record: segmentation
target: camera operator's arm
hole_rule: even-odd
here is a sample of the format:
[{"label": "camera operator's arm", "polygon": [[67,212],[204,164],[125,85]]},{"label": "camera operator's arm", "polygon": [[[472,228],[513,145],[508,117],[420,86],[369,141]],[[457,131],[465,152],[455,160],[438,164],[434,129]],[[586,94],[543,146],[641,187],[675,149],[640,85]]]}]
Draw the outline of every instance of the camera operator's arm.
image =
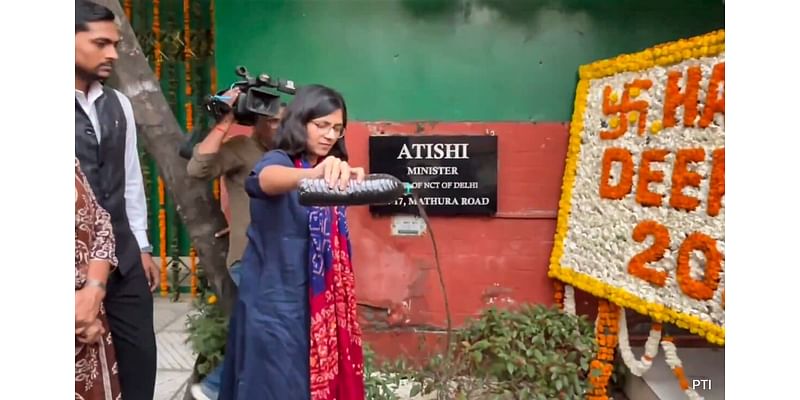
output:
[{"label": "camera operator's arm", "polygon": [[196,145],[193,151],[192,156],[187,165],[187,173],[194,178],[206,179],[218,177],[224,174],[225,171],[223,159],[220,154],[220,149],[233,121],[233,116],[230,114],[213,128],[203,141]]},{"label": "camera operator's arm", "polygon": [[[219,153],[224,139],[234,121],[233,113],[229,113],[218,123],[217,123],[204,140],[194,147],[191,158],[187,166],[187,173],[194,178],[205,179],[215,178],[222,175],[225,171],[222,158]],[[238,87],[228,91],[224,94],[228,99],[228,104],[233,104],[240,93]]]},{"label": "camera operator's arm", "polygon": [[211,154],[217,154],[224,140],[234,121],[233,114],[229,113],[217,124],[214,127],[204,140],[197,145],[197,153],[202,155]]}]

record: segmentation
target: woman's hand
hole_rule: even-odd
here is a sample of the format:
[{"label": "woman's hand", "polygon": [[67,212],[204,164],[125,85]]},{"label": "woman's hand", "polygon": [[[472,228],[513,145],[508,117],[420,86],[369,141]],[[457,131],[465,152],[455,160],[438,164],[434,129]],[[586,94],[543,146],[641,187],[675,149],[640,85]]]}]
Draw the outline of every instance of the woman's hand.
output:
[{"label": "woman's hand", "polygon": [[105,333],[105,329],[103,327],[100,319],[95,319],[93,323],[87,327],[81,328],[76,328],[76,336],[79,342],[86,344],[92,344],[98,342]]},{"label": "woman's hand", "polygon": [[365,173],[364,169],[360,167],[352,167],[345,161],[343,161],[336,157],[330,156],[326,158],[314,168],[316,176],[325,180],[330,188],[334,188],[338,184],[340,190],[345,190],[353,177],[358,182],[364,181]]},{"label": "woman's hand", "polygon": [[77,328],[85,328],[95,323],[100,310],[100,304],[104,297],[104,291],[98,287],[92,286],[86,286],[75,292],[75,323]]}]

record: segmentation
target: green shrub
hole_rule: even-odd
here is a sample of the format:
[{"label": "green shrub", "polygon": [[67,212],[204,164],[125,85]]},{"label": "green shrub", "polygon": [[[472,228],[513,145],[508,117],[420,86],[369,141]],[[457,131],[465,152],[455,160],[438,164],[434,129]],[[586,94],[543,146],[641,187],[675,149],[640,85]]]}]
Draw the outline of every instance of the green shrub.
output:
[{"label": "green shrub", "polygon": [[204,376],[210,372],[223,360],[228,328],[228,319],[216,303],[216,296],[208,292],[201,293],[194,303],[194,309],[187,317],[188,342],[194,352],[198,357],[197,373]]},{"label": "green shrub", "polygon": [[399,397],[395,394],[395,390],[399,387],[402,376],[402,371],[406,370],[402,363],[395,365],[391,365],[387,363],[383,363],[380,368],[376,365],[375,354],[367,343],[363,342],[365,388],[366,396],[365,398],[369,400],[399,400]]},{"label": "green shrub", "polygon": [[444,356],[438,356],[431,359],[428,366],[417,374],[412,395],[436,392],[439,399],[481,399],[485,398],[520,399],[574,399],[584,397],[589,387],[588,377],[590,370],[589,365],[597,350],[592,324],[584,317],[567,314],[557,309],[539,305],[527,306],[511,311],[488,309],[476,320],[471,322],[456,335],[457,339],[452,347],[452,358],[448,363]]}]

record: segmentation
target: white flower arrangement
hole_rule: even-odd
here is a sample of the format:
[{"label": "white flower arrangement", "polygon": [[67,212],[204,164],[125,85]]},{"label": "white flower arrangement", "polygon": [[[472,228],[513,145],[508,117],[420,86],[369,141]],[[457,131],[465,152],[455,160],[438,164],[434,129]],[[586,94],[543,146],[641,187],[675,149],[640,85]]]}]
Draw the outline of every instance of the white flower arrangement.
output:
[{"label": "white flower arrangement", "polygon": [[655,324],[651,329],[647,340],[645,344],[645,350],[641,360],[637,360],[634,355],[630,346],[626,318],[625,309],[620,306],[619,315],[618,348],[623,360],[633,375],[640,377],[651,368],[653,360],[658,353],[659,343],[661,339],[661,329],[660,324]]},{"label": "white flower arrangement", "polygon": [[[713,343],[724,344],[724,253],[725,237],[724,178],[724,31],[655,47],[639,53],[602,61],[583,67],[578,87],[556,237],[549,275],[622,306],[650,316],[656,321],[673,323],[705,337]],[[568,297],[565,290],[565,311]]]},{"label": "white flower arrangement", "polygon": [[565,285],[564,290],[564,312],[568,314],[575,315],[576,313],[576,308],[574,288],[570,285]]},{"label": "white flower arrangement", "polygon": [[676,347],[672,342],[666,340],[661,342],[662,348],[663,348],[666,362],[678,379],[684,392],[690,400],[703,400],[703,397],[699,395],[696,391],[688,387],[688,383],[686,380],[681,361],[678,357]]}]

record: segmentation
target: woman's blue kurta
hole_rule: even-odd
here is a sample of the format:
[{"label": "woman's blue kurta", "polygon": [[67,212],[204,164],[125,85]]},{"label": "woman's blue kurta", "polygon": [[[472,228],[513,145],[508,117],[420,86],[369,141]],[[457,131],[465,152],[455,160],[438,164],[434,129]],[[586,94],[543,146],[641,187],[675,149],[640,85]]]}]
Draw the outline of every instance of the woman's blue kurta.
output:
[{"label": "woman's blue kurta", "polygon": [[309,298],[308,247],[309,243],[308,210],[299,204],[296,191],[276,196],[268,196],[259,188],[258,175],[263,168],[272,165],[295,167],[286,152],[276,150],[266,153],[244,185],[250,197],[251,222],[247,232],[249,243],[243,256],[239,294],[230,323],[226,351],[222,385],[219,399],[225,400],[306,400],[310,397],[309,380]]}]

